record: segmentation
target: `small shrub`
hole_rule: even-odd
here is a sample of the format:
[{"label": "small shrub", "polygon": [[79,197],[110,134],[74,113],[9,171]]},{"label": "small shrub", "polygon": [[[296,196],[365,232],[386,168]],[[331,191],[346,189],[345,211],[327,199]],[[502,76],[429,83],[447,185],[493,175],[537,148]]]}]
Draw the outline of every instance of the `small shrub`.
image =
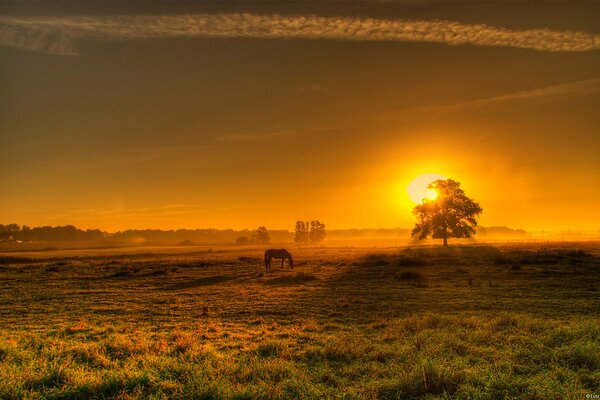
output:
[{"label": "small shrub", "polygon": [[368,254],[363,257],[363,265],[366,266],[386,266],[390,264],[389,256],[385,254],[375,253],[370,253],[372,254]]},{"label": "small shrub", "polygon": [[240,262],[243,263],[256,263],[260,261],[261,260],[257,257],[245,256],[240,256],[236,259]]},{"label": "small shrub", "polygon": [[406,256],[403,255],[398,258],[395,262],[397,266],[405,267],[406,266],[412,267],[421,266],[427,265],[428,263],[426,259],[422,257]]},{"label": "small shrub", "polygon": [[278,355],[282,352],[282,347],[280,343],[273,341],[268,341],[260,344],[257,349],[257,354],[262,357],[266,358],[267,357],[273,357]]},{"label": "small shrub", "polygon": [[396,279],[409,280],[419,280],[423,278],[423,276],[420,272],[416,271],[404,271],[399,274],[396,274]]}]

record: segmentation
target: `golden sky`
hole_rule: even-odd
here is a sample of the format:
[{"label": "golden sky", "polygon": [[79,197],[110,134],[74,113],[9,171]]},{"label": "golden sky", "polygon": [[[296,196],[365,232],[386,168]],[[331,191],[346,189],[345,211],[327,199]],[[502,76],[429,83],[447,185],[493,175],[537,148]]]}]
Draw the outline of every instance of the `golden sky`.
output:
[{"label": "golden sky", "polygon": [[450,2],[416,1],[360,3],[341,2],[147,3],[0,3],[0,176],[0,222],[32,225],[68,225],[112,231],[130,228],[275,228],[292,229],[297,219],[320,219],[330,228],[410,227],[415,223],[406,186],[416,176],[434,172],[461,182],[463,189],[483,207],[481,226],[502,225],[530,230],[600,230],[600,2]]}]

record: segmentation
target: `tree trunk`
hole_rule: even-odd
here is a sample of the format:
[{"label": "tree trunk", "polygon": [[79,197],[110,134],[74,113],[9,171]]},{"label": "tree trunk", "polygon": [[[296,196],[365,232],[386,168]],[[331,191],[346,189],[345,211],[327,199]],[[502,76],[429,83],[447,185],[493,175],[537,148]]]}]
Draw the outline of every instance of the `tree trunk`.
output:
[{"label": "tree trunk", "polygon": [[448,246],[447,236],[444,236],[443,239],[443,246],[446,247]]}]

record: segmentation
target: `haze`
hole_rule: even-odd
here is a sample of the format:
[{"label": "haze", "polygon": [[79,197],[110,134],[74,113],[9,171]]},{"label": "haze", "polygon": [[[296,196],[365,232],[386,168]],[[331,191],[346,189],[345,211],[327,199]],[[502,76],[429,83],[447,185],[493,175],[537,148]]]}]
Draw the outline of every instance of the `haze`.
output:
[{"label": "haze", "polygon": [[19,3],[0,3],[0,177],[4,194],[0,198],[0,221],[34,226],[71,224],[110,231],[131,228],[247,228],[292,229],[296,219],[320,219],[330,228],[409,227],[414,224],[407,184],[417,177],[431,172],[455,179],[484,209],[479,225],[502,225],[531,230],[598,230],[600,226],[600,61],[599,2],[495,2],[259,3]]}]

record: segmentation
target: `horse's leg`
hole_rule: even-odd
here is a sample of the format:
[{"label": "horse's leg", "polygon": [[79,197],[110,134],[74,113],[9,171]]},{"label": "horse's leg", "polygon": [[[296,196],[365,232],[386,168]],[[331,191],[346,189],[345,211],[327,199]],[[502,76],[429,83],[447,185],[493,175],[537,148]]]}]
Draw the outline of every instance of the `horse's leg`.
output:
[{"label": "horse's leg", "polygon": [[288,258],[289,264],[290,264],[290,268],[293,269],[293,263],[291,258],[292,257]]},{"label": "horse's leg", "polygon": [[270,270],[271,268],[270,269],[271,259],[273,257],[269,256],[265,256],[265,265],[267,270]]},{"label": "horse's leg", "polygon": [[284,265],[285,258],[282,258],[281,261],[281,269],[283,269]]}]

